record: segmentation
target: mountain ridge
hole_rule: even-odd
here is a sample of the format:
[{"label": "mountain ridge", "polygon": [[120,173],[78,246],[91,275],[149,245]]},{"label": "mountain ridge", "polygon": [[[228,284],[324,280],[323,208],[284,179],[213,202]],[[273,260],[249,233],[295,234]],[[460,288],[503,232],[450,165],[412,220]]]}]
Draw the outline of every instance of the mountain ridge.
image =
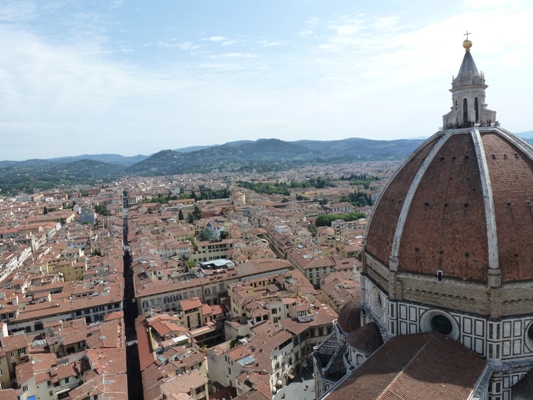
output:
[{"label": "mountain ridge", "polygon": [[[308,140],[288,141],[270,138],[253,141],[244,140],[211,146],[200,146],[184,148],[188,151],[163,150],[148,156],[141,155],[126,157],[115,154],[84,155],[49,159],[36,159],[21,161],[0,161],[0,193],[15,193],[19,191],[38,189],[42,190],[63,184],[92,184],[118,178],[126,175],[149,176],[173,175],[187,173],[206,173],[216,171],[238,172],[243,171],[255,171],[259,172],[278,171],[309,165],[320,165],[367,161],[402,160],[409,156],[425,139],[376,140],[360,138],[351,138],[327,141]],[[525,139],[531,145],[533,139]]]}]

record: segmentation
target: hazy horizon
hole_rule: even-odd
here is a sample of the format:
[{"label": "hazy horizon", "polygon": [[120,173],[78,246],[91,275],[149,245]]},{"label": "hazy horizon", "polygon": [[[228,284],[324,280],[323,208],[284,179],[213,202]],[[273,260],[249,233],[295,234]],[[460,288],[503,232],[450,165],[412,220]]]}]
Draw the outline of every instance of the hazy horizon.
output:
[{"label": "hazy horizon", "polygon": [[[218,146],[228,143],[239,142],[237,141],[231,141],[233,142],[218,143],[207,145],[194,145],[171,149],[167,148],[162,148],[152,153],[122,154],[118,152],[92,153],[80,153],[64,155],[60,155],[55,157],[41,158],[45,160],[50,159],[56,159],[76,157],[80,157],[85,155],[89,155],[93,156],[98,155],[116,155],[124,157],[149,156],[165,150],[186,150],[192,148],[202,148]],[[333,140],[361,139],[374,140],[386,140],[390,141],[395,140],[424,140],[430,137],[432,135],[428,135],[424,136],[389,139],[373,139],[356,137],[352,137],[337,139],[330,139]],[[514,133],[522,139],[533,139],[533,131],[523,131],[525,132]],[[13,161],[15,162],[26,161],[40,158],[30,158],[28,159],[22,159],[18,160],[12,159],[0,159],[0,162],[5,161]],[[259,138],[257,139],[243,139],[238,141],[248,141],[252,142],[260,140],[273,139],[279,139],[277,138]],[[321,141],[317,139],[307,139],[299,139],[292,141],[286,141],[289,142],[296,142],[302,140],[312,140]],[[324,139],[323,141],[330,141]]]}]

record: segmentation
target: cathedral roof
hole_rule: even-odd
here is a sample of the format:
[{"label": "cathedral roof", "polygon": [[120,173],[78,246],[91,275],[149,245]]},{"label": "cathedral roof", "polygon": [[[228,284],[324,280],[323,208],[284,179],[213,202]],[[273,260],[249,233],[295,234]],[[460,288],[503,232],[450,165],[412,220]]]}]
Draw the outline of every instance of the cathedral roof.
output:
[{"label": "cathedral roof", "polygon": [[358,301],[353,298],[351,298],[343,307],[338,315],[337,322],[343,332],[348,333],[360,327],[360,319],[361,311],[358,305]]},{"label": "cathedral roof", "polygon": [[379,348],[383,343],[383,339],[379,328],[376,323],[372,322],[350,332],[347,339],[349,345],[354,348],[362,352],[367,354],[371,354]]},{"label": "cathedral roof", "polygon": [[397,336],[392,338],[380,348],[358,368],[353,371],[334,391],[327,396],[327,400],[364,400],[407,399],[456,400],[469,399],[485,367],[486,361],[461,345],[439,333],[420,334]]},{"label": "cathedral roof", "polygon": [[458,74],[454,79],[451,86],[455,89],[470,86],[477,85],[481,85],[485,86],[485,80],[483,74],[478,71],[476,64],[471,53],[470,48],[472,45],[472,41],[466,41],[462,44],[465,48],[465,53]]},{"label": "cathedral roof", "polygon": [[457,79],[462,82],[467,82],[472,80],[472,77],[480,76],[476,65],[470,51],[468,49],[465,53],[459,72],[456,78]]},{"label": "cathedral roof", "polygon": [[533,148],[505,130],[498,128],[471,128],[437,133],[418,148],[393,177],[377,203],[367,231],[365,252],[384,264],[400,271],[437,276],[437,270],[447,277],[487,283],[489,269],[501,270],[501,283],[533,280],[533,254],[530,250],[533,246]]},{"label": "cathedral roof", "polygon": [[512,388],[513,399],[529,399],[533,398],[533,368],[521,378]]}]

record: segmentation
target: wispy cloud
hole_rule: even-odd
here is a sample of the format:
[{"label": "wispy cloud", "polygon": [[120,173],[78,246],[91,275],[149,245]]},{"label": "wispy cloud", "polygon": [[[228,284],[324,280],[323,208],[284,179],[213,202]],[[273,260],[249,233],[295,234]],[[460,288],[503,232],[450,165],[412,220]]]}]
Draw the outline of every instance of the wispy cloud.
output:
[{"label": "wispy cloud", "polygon": [[110,6],[113,8],[119,8],[123,6],[126,2],[126,0],[111,0]]},{"label": "wispy cloud", "polygon": [[320,21],[320,18],[316,17],[310,17],[305,20],[306,24],[311,27],[314,27],[318,25]]},{"label": "wispy cloud", "polygon": [[484,9],[500,7],[521,5],[520,4],[524,2],[520,0],[464,0],[464,6],[474,8],[482,8]]},{"label": "wispy cloud", "polygon": [[226,53],[214,55],[211,55],[208,57],[214,59],[219,58],[238,58],[247,59],[256,58],[259,56],[256,54],[248,53],[232,52],[230,53]]},{"label": "wispy cloud", "polygon": [[203,38],[202,40],[211,42],[218,43],[222,46],[227,46],[232,45],[238,42],[238,41],[225,36],[212,36],[207,38]]},{"label": "wispy cloud", "polygon": [[229,38],[222,36],[212,36],[208,38],[204,38],[203,40],[207,41],[216,42],[223,42],[229,40]]},{"label": "wispy cloud", "polygon": [[37,16],[37,8],[35,2],[29,1],[20,0],[15,2],[4,2],[0,3],[0,22],[27,22],[33,19]]},{"label": "wispy cloud", "polygon": [[159,47],[168,48],[178,48],[182,50],[187,51],[196,50],[202,47],[203,46],[196,44],[191,43],[193,42],[182,42],[180,43],[172,41],[168,42],[163,41],[159,41],[158,44]]},{"label": "wispy cloud", "polygon": [[313,34],[315,32],[311,29],[307,29],[303,30],[299,32],[298,31],[298,35],[302,36],[306,37],[304,36],[309,36]]},{"label": "wispy cloud", "polygon": [[199,63],[199,68],[206,69],[223,71],[238,70],[242,70],[243,66],[237,64],[219,63],[201,63],[200,65]]},{"label": "wispy cloud", "polygon": [[271,47],[280,46],[281,44],[280,42],[276,41],[261,41],[259,42],[262,48],[263,47]]}]

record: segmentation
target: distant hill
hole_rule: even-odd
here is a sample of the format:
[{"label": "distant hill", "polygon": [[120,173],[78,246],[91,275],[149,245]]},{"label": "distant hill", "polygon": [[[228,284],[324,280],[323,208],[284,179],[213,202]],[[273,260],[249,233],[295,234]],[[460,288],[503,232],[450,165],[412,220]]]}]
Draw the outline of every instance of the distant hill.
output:
[{"label": "distant hill", "polygon": [[86,154],[83,155],[67,157],[55,158],[47,160],[52,162],[63,163],[73,162],[83,160],[90,160],[127,167],[137,163],[149,157],[149,156],[144,155],[128,156],[124,156],[116,154],[102,154],[92,155]]},{"label": "distant hill", "polygon": [[130,156],[123,156],[116,154],[99,154],[95,155],[85,154],[85,155],[61,157],[49,159],[33,159],[21,161],[0,161],[0,168],[32,166],[56,164],[61,164],[84,160],[91,160],[126,167],[137,163],[149,157],[144,155]]},{"label": "distant hill", "polygon": [[[45,189],[60,185],[93,184],[126,175],[137,175],[146,176],[169,175],[196,172],[203,173],[214,171],[253,171],[262,172],[283,170],[308,165],[319,165],[360,161],[403,160],[425,140],[423,139],[401,140],[376,140],[356,138],[328,141],[302,140],[291,142],[275,139],[261,139],[254,141],[243,140],[210,146],[196,146],[175,150],[163,150],[150,156],[125,157],[114,154],[84,155],[46,160],[0,161],[0,193],[15,193],[19,191],[31,191],[35,189]],[[533,144],[533,139],[525,138],[526,142]]]},{"label": "distant hill", "polygon": [[406,158],[423,140],[407,140],[381,141],[354,138],[334,141],[317,141],[305,140],[293,142],[288,142],[277,139],[260,139],[256,141],[246,141],[232,142],[218,146],[214,146],[194,152],[182,153],[170,150],[164,150],[124,170],[124,174],[141,175],[167,175],[194,172],[207,172],[215,170],[235,171],[250,170],[254,169],[260,172],[286,169],[304,165],[367,160],[398,160]]},{"label": "distant hill", "polygon": [[256,168],[265,163],[271,163],[273,167],[279,168],[279,162],[305,160],[305,155],[313,153],[307,149],[294,144],[276,139],[263,139],[255,142],[246,142],[239,144],[229,143],[218,146],[214,146],[198,151],[186,153],[181,153],[170,150],[164,150],[153,155],[145,160],[126,169],[124,174],[143,175],[164,175],[194,172],[207,172],[215,170],[238,170]]},{"label": "distant hill", "polygon": [[[226,145],[229,146],[240,146],[240,145],[253,142],[252,140],[241,140],[239,141],[228,142],[224,144]],[[261,140],[265,140],[263,139],[258,139]]]},{"label": "distant hill", "polygon": [[533,131],[523,131],[525,132],[516,133],[516,135],[523,139],[533,139]]},{"label": "distant hill", "polygon": [[[185,153],[192,152],[202,150],[213,146],[191,146],[189,147],[188,147],[176,149],[172,150],[176,152]],[[215,144],[214,146],[216,146]]]},{"label": "distant hill", "polygon": [[3,193],[14,193],[22,191],[31,193],[35,189],[40,190],[44,190],[63,185],[94,184],[101,182],[105,182],[115,178],[121,173],[123,167],[92,160],[82,160],[78,161],[60,164],[58,163],[50,164],[14,166],[0,169],[0,188]]},{"label": "distant hill", "polygon": [[53,164],[53,162],[49,160],[39,159],[29,159],[31,160],[17,161],[12,161],[8,160],[4,161],[0,161],[0,168],[5,168],[15,166],[29,166],[46,165]]}]

